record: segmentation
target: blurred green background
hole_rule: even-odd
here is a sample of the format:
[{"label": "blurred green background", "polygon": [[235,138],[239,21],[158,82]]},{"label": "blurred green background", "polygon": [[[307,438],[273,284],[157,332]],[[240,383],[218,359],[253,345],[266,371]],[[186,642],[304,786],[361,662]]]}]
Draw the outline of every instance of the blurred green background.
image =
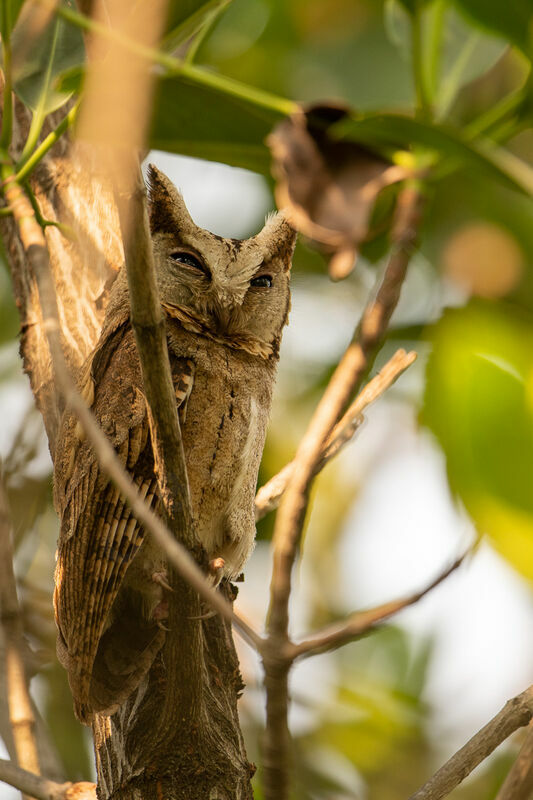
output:
[{"label": "blurred green background", "polygon": [[[531,198],[444,155],[439,181],[431,184],[417,252],[376,369],[400,346],[418,351],[417,362],[372,410],[355,442],[318,478],[293,603],[293,632],[302,634],[352,611],[422,587],[479,535],[484,538],[477,553],[435,593],[369,638],[299,665],[292,676],[295,796],[299,800],[363,798],[389,800],[406,798],[467,738],[498,710],[507,697],[526,688],[533,672],[531,582],[533,575],[533,204]],[[234,0],[211,25],[196,54],[196,63],[279,96],[307,102],[342,100],[358,112],[411,112],[418,100],[413,79],[410,3],[352,0]],[[0,270],[0,449],[15,525],[16,566],[28,635],[42,665],[31,685],[70,780],[91,776],[90,739],[73,718],[66,676],[55,660],[51,596],[57,522],[51,504],[50,467],[45,440],[17,359],[18,322],[6,269]],[[440,17],[443,32],[441,57],[427,78],[437,121],[465,136],[505,98],[523,92],[519,111],[488,130],[525,169],[533,154],[530,124],[528,41],[522,17],[532,15],[529,2],[499,9],[499,3],[420,2],[421,44],[431,64],[431,36]],[[292,457],[305,425],[358,320],[363,305],[384,262],[384,242],[366,249],[351,276],[339,285],[329,281],[324,257],[300,240],[293,268],[293,308],[283,347],[275,405],[260,476],[262,484]],[[270,177],[156,151],[150,157],[180,186],[196,222],[222,235],[245,236],[258,230],[273,203]],[[258,543],[237,602],[260,625],[266,611],[272,516],[258,526]],[[260,766],[259,743],[263,718],[259,667],[251,652],[239,646],[247,688],[240,705],[250,758]],[[450,797],[464,800],[493,799],[521,741],[519,733]],[[153,141],[160,148],[195,155],[174,137],[174,105],[163,105],[156,112]],[[229,136],[244,135],[237,105],[234,119],[225,119]],[[1,785],[0,797],[11,797],[12,791]],[[191,124],[202,128],[201,110]],[[239,155],[225,160],[241,164]]]}]

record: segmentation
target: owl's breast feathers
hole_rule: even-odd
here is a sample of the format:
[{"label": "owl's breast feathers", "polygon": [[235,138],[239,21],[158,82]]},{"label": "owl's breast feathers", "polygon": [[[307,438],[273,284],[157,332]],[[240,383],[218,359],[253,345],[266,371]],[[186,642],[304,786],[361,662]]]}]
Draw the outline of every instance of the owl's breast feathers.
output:
[{"label": "owl's breast feathers", "polygon": [[[65,411],[56,451],[54,498],[61,520],[54,601],[58,630],[58,657],[67,669],[78,717],[88,723],[94,711],[112,714],[136,688],[162,646],[165,634],[156,620],[137,614],[138,604],[126,602],[121,587],[128,586],[128,597],[133,580],[123,580],[137,554],[136,569],[127,573],[136,578],[148,557],[144,533],[124,500],[104,474],[71,412]],[[176,320],[169,320],[167,328],[171,366],[189,476],[192,504],[198,536],[210,556],[224,556],[230,576],[238,573],[252,548],[254,539],[253,502],[258,468],[264,442],[274,371],[264,360],[186,331]],[[136,486],[152,508],[159,508],[146,405],[134,336],[128,321],[107,330],[80,376],[80,388],[91,403],[96,417]]]}]

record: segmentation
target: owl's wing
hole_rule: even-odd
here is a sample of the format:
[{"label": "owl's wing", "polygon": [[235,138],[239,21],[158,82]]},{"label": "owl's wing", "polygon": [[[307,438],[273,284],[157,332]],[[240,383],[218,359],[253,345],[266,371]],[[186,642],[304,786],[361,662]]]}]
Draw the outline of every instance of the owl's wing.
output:
[{"label": "owl's wing", "polygon": [[[164,633],[157,625],[142,621],[135,637],[129,629],[132,620],[113,620],[113,609],[125,574],[144,541],[145,533],[121,495],[101,470],[89,444],[81,438],[75,420],[67,416],[60,435],[56,460],[56,502],[62,515],[56,572],[55,606],[58,629],[58,656],[68,671],[77,714],[84,721],[88,722],[93,711],[113,712],[133,690],[148,669],[164,641]],[[110,439],[120,460],[147,503],[157,511],[159,506],[145,399],[143,394],[139,363],[131,329],[125,326],[100,346],[92,364],[91,377],[95,384],[94,413]],[[190,360],[173,358],[172,368],[177,404],[185,407],[193,383],[193,365]],[[106,634],[112,622],[113,642]],[[117,649],[129,648],[127,653],[118,654]]]}]

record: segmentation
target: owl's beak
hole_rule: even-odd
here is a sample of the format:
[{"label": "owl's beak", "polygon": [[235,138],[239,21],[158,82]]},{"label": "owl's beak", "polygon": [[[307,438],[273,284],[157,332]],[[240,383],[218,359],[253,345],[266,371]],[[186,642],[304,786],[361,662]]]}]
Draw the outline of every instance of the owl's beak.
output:
[{"label": "owl's beak", "polygon": [[215,323],[220,333],[229,333],[236,319],[240,305],[237,298],[233,294],[225,293],[220,293],[213,304],[211,309]]},{"label": "owl's beak", "polygon": [[234,314],[234,308],[217,304],[217,306],[214,310],[214,315],[217,327],[221,333],[226,333],[229,331]]}]

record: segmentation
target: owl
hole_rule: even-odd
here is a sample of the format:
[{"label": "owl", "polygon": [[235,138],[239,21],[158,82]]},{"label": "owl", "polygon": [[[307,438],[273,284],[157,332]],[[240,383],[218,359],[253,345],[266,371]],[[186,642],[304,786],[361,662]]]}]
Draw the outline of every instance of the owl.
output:
[{"label": "owl", "polygon": [[[195,226],[176,187],[152,165],[148,174],[150,224],[160,301],[165,314],[168,350],[189,480],[192,511],[197,535],[219,577],[236,578],[255,545],[254,495],[268,419],[283,327],[287,322],[290,303],[289,275],[296,234],[281,213],[270,217],[259,234],[247,240],[222,238]],[[104,473],[73,415],[67,409],[63,415],[55,457],[54,501],[61,520],[55,580],[54,605],[58,633],[57,656],[67,670],[77,717],[87,725],[95,712],[112,715],[139,684],[165,641],[170,589],[165,555],[134,517],[125,500]],[[133,331],[130,324],[127,279],[124,267],[113,283],[100,340],[79,373],[79,387],[129,475],[148,505],[163,513],[155,476],[145,395]]]}]

